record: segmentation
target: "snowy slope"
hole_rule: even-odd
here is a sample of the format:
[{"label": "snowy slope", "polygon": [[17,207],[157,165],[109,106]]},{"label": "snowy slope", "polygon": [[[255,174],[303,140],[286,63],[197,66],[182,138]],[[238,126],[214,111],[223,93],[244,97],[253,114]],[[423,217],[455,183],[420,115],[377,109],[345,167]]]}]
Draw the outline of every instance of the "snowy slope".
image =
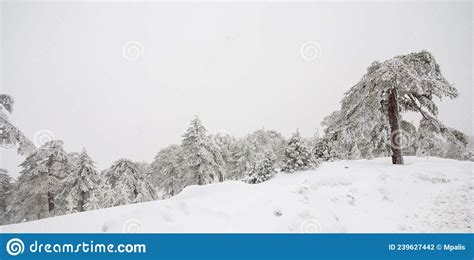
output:
[{"label": "snowy slope", "polygon": [[314,171],[298,172],[294,174],[280,174],[271,180],[261,184],[253,185],[240,182],[227,182],[203,186],[189,186],[180,194],[170,199],[75,214],[19,224],[0,227],[0,232],[261,232],[472,232],[474,199],[473,194],[474,187],[472,171],[473,163],[435,158],[405,157],[406,165],[400,166],[391,165],[389,157],[371,160],[345,161],[324,163]]}]

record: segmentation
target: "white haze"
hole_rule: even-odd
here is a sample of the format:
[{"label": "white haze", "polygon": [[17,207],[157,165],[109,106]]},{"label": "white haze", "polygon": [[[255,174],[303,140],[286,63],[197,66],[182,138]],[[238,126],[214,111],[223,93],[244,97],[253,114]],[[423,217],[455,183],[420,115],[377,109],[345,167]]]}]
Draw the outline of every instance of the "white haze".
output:
[{"label": "white haze", "polygon": [[[457,87],[460,93],[459,99],[440,102],[440,118],[446,124],[472,135],[472,2],[444,3],[338,3],[292,2],[254,3],[248,2],[218,3],[116,2],[77,2],[71,3],[2,1],[1,6],[1,91],[15,98],[14,112],[11,119],[32,141],[39,130],[46,129],[58,139],[64,140],[66,151],[73,152],[85,147],[101,169],[108,167],[115,160],[121,158],[150,162],[158,150],[179,141],[189,122],[196,113],[210,132],[225,130],[239,137],[263,127],[281,131],[287,138],[297,127],[304,136],[311,136],[319,129],[322,118],[339,108],[339,102],[345,92],[362,77],[371,62],[425,49],[433,53],[447,79]],[[13,149],[0,151],[0,168],[6,168],[16,177],[21,159]],[[301,45],[309,41],[317,42],[321,49],[320,56],[311,61],[303,59],[300,52]],[[142,56],[134,61],[125,59],[122,52],[124,44],[137,41],[142,47]]]}]

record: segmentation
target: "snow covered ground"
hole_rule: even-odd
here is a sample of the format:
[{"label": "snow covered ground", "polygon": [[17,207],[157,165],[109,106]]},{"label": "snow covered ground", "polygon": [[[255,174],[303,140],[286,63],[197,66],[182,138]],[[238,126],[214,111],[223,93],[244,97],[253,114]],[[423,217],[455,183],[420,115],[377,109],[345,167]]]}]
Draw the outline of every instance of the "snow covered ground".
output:
[{"label": "snow covered ground", "polygon": [[473,162],[459,161],[435,158],[405,157],[406,165],[391,165],[389,157],[370,160],[344,161],[323,163],[317,170],[287,174],[281,173],[271,180],[260,184],[254,185],[233,181],[203,186],[190,186],[178,195],[170,199],[68,215],[19,224],[0,227],[0,232],[200,232],[399,232],[472,232],[474,199]]}]

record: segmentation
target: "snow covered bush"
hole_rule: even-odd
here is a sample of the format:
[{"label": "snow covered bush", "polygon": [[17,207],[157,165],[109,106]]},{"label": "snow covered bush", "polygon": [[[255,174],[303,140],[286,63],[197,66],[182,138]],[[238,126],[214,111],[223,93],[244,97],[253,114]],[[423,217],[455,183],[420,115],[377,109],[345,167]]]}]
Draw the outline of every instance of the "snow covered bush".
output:
[{"label": "snow covered bush", "polygon": [[334,148],[329,138],[321,138],[315,142],[315,146],[313,148],[313,153],[316,159],[320,161],[334,161],[340,159],[341,156],[339,154]]},{"label": "snow covered bush", "polygon": [[274,162],[270,159],[269,158],[265,158],[265,159],[259,161],[255,163],[255,165],[246,173],[247,177],[244,178],[243,181],[250,184],[257,184],[268,180],[272,178],[277,172],[273,167]]},{"label": "snow covered bush", "polygon": [[302,139],[298,131],[290,138],[287,144],[284,155],[285,155],[284,159],[284,163],[281,169],[284,172],[290,173],[295,171],[312,169],[316,167],[318,163],[317,162],[314,156],[306,144]]},{"label": "snow covered bush", "polygon": [[464,159],[464,154],[466,150],[466,147],[469,141],[467,136],[458,130],[450,128],[443,128],[437,127],[429,122],[428,120],[422,119],[418,130],[417,151],[416,150],[418,156],[433,156],[457,159]]},{"label": "snow covered bush", "polygon": [[474,162],[474,152],[472,151],[468,151],[464,153],[463,156],[463,160],[470,161]]}]

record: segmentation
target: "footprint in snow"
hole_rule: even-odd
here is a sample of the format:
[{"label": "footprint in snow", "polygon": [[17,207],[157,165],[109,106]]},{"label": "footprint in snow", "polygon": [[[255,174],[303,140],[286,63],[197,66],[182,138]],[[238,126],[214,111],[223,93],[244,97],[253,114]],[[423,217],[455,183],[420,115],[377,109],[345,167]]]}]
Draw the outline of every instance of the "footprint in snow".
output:
[{"label": "footprint in snow", "polygon": [[348,197],[348,204],[352,205],[353,207],[355,204],[356,199],[351,195],[349,194],[345,195]]},{"label": "footprint in snow", "polygon": [[382,196],[382,200],[390,202],[394,202],[393,201],[389,196],[388,193],[385,189],[381,188],[379,188],[378,191]]},{"label": "footprint in snow", "polygon": [[103,225],[101,231],[105,233],[106,232],[107,232],[109,228],[108,225],[104,224]]},{"label": "footprint in snow", "polygon": [[278,209],[279,210],[276,210],[272,213],[276,216],[279,217],[283,215],[282,211]]},{"label": "footprint in snow", "polygon": [[297,191],[297,193],[301,195],[305,195],[308,191],[308,187],[304,186],[300,187]]}]

